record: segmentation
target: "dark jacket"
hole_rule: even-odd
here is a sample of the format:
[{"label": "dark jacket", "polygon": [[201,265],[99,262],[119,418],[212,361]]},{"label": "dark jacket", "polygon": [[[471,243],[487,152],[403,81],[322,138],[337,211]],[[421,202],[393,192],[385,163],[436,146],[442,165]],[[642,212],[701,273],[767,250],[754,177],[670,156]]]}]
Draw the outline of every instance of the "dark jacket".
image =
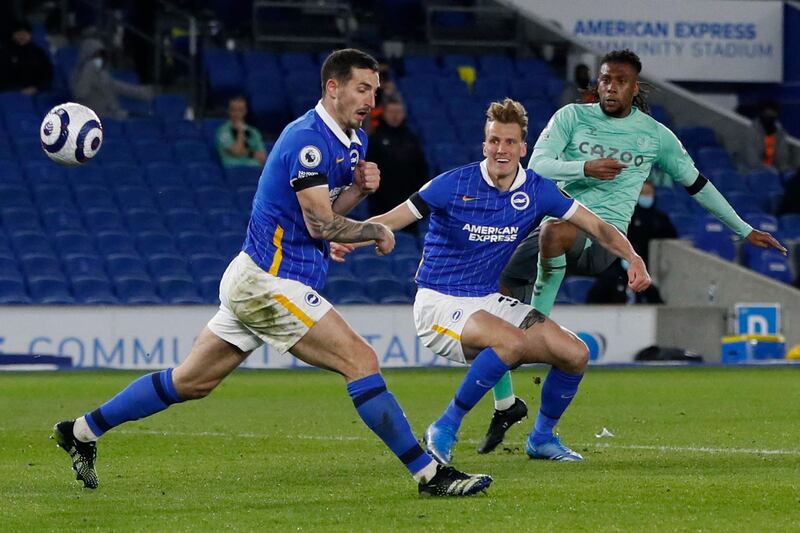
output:
[{"label": "dark jacket", "polygon": [[21,46],[9,39],[0,49],[0,91],[18,91],[30,87],[34,87],[41,92],[50,88],[53,76],[53,66],[46,52],[33,42]]}]

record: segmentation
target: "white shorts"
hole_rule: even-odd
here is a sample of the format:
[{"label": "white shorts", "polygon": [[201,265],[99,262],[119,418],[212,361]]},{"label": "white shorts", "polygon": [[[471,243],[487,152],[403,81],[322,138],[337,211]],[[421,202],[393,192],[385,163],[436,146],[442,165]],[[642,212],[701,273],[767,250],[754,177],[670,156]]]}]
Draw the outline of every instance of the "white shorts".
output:
[{"label": "white shorts", "polygon": [[481,297],[462,297],[446,295],[430,289],[422,288],[417,291],[413,311],[417,333],[422,343],[436,354],[465,365],[466,360],[461,343],[461,334],[469,317],[476,312],[483,310],[506,321],[515,326],[519,326],[533,307],[513,298],[496,293]]},{"label": "white shorts", "polygon": [[266,342],[282,353],[286,352],[304,336],[312,326],[331,309],[332,305],[314,290],[301,282],[272,276],[259,267],[246,253],[242,252],[231,261],[223,276],[220,285],[220,309],[207,326],[217,336],[247,352],[256,349]]}]

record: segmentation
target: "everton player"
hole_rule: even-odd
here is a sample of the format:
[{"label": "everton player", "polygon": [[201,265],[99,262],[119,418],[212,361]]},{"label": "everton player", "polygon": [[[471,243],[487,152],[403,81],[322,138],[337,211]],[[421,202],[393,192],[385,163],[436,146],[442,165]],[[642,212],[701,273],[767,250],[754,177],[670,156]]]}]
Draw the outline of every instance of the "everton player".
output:
[{"label": "everton player", "polygon": [[[418,289],[414,305],[414,321],[421,341],[437,354],[462,363],[472,361],[466,377],[441,417],[428,427],[424,439],[431,454],[441,463],[448,464],[463,416],[510,370],[524,363],[545,363],[553,365],[541,393],[541,411],[547,413],[547,420],[536,425],[526,443],[529,457],[580,457],[552,434],[552,430],[574,397],[588,362],[588,348],[579,338],[527,304],[499,293],[499,274],[521,240],[547,216],[570,221],[620,257],[630,262],[629,286],[637,292],[650,286],[650,278],[643,262],[622,233],[561,192],[553,182],[521,167],[520,159],[526,155],[527,114],[521,103],[508,99],[490,104],[485,125],[484,160],[451,170],[434,178],[409,200],[386,213],[369,220],[397,230],[429,214],[430,223],[416,280]],[[343,245],[335,248],[335,259],[341,261],[353,246]],[[533,438],[540,432],[550,436],[542,442]]]},{"label": "everton player", "polygon": [[125,422],[150,416],[176,403],[205,397],[254,350],[267,342],[309,364],[338,372],[344,377],[349,394],[361,419],[394,453],[418,483],[420,494],[439,496],[466,496],[485,490],[493,480],[489,476],[467,474],[436,464],[417,442],[403,412],[381,376],[375,352],[317,292],[325,281],[330,240],[349,242],[371,241],[381,256],[394,248],[394,235],[383,223],[351,221],[343,215],[380,184],[378,167],[364,161],[367,139],[360,126],[375,105],[375,93],[379,86],[378,63],[370,56],[353,48],[333,52],[324,62],[321,73],[322,97],[317,106],[287,126],[271,151],[260,179],[242,252],[230,263],[220,283],[220,309],[201,332],[189,356],[179,366],[141,377],[100,407],[75,420],[57,423],[53,433],[59,445],[71,455],[73,469],[86,487],[97,488],[98,480],[95,468],[96,440],[109,430]]}]

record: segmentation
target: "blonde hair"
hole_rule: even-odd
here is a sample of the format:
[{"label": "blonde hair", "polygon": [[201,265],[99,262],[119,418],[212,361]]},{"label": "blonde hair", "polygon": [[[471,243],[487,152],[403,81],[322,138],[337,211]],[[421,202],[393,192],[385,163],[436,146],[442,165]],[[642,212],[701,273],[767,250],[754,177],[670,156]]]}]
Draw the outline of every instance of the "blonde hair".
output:
[{"label": "blonde hair", "polygon": [[524,107],[521,103],[510,98],[506,98],[501,102],[492,102],[486,111],[487,123],[492,122],[497,122],[505,124],[518,124],[522,131],[522,140],[525,141],[528,131],[528,118],[527,113]]}]

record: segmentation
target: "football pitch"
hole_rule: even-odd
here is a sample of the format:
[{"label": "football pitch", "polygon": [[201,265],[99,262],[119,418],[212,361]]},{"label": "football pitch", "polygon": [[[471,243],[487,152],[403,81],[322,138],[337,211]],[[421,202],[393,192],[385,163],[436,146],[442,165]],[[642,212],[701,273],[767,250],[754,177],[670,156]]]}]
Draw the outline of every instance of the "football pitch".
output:
[{"label": "football pitch", "polygon": [[[564,442],[585,455],[583,463],[557,463],[528,460],[523,447],[533,417],[511,429],[504,448],[484,457],[474,453],[494,406],[486,397],[465,420],[453,463],[466,471],[491,473],[495,480],[487,494],[464,499],[422,499],[403,467],[360,422],[338,376],[320,371],[241,371],[234,374],[207,399],[178,405],[147,420],[127,423],[100,440],[97,463],[101,486],[96,492],[79,487],[69,466],[69,457],[48,438],[54,422],[90,411],[141,372],[0,373],[0,511],[2,531],[97,530],[122,531],[488,531],[798,531],[800,527],[800,368],[705,368],[589,369],[578,396],[558,428]],[[417,436],[443,410],[463,375],[462,369],[384,371],[388,384],[404,407]],[[540,389],[533,378],[544,377],[545,368],[531,367],[514,372],[515,388],[535,413]],[[614,437],[595,437],[606,427]]]}]

